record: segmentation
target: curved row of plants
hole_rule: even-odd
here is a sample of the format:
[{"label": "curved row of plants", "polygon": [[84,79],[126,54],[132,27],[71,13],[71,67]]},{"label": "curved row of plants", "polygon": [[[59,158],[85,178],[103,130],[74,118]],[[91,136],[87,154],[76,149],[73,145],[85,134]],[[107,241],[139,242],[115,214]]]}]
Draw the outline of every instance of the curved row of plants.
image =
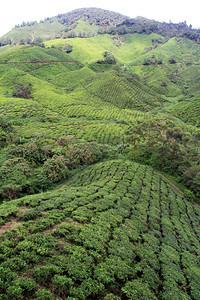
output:
[{"label": "curved row of plants", "polygon": [[1,218],[0,236],[1,246],[0,299],[51,299],[55,297],[59,299],[86,299],[90,298],[115,299],[199,299],[199,275],[200,267],[198,257],[200,253],[199,242],[199,230],[198,223],[200,212],[199,206],[193,206],[186,200],[182,200],[180,196],[150,168],[127,161],[116,160],[101,163],[91,167],[86,171],[77,175],[63,188],[59,190],[22,198],[2,205],[0,212]]}]

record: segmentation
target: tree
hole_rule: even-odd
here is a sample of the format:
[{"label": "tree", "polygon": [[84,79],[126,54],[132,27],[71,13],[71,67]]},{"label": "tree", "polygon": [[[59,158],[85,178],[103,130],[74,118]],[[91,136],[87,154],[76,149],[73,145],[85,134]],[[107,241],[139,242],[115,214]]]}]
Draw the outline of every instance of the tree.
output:
[{"label": "tree", "polygon": [[176,64],[176,61],[174,57],[172,57],[169,59],[169,63],[172,64]]},{"label": "tree", "polygon": [[20,40],[20,45],[25,45],[25,40],[23,39]]},{"label": "tree", "polygon": [[72,51],[72,45],[68,44],[67,44],[62,48],[64,49],[66,53],[71,53]]},{"label": "tree", "polygon": [[114,56],[115,55],[113,55],[110,53],[106,51],[103,53],[105,63],[110,64],[116,64],[116,60]]},{"label": "tree", "polygon": [[9,184],[5,185],[3,185],[0,189],[0,195],[4,198],[6,198],[10,200],[16,199],[19,195],[19,193],[21,190],[21,189],[20,185],[16,185],[12,183]]},{"label": "tree", "polygon": [[44,164],[42,169],[44,174],[47,175],[50,180],[54,182],[57,182],[64,178],[66,178],[68,175],[68,167],[66,166],[66,162],[64,156],[61,156],[55,155],[51,158],[47,159],[47,160]]},{"label": "tree", "polygon": [[38,37],[34,39],[33,42],[34,43],[38,44],[43,42],[42,38]]},{"label": "tree", "polygon": [[21,98],[29,99],[31,98],[31,94],[32,84],[29,83],[29,84],[18,83],[15,87],[12,93],[13,98],[14,97]]},{"label": "tree", "polygon": [[35,46],[39,46],[44,48],[45,46],[43,42],[42,38],[38,37],[36,38],[35,38],[31,44]]},{"label": "tree", "polygon": [[28,37],[26,39],[26,44],[30,45],[29,44],[31,43],[31,39],[32,38]]},{"label": "tree", "polygon": [[139,143],[141,132],[142,134],[140,127],[137,125],[129,127],[126,133],[128,137],[128,141],[129,143],[133,143],[134,148],[134,152],[136,149],[136,145],[138,141]]},{"label": "tree", "polygon": [[97,63],[102,64],[116,64],[116,61],[117,63],[115,56],[110,53],[106,51],[103,53],[104,60],[98,60]]}]

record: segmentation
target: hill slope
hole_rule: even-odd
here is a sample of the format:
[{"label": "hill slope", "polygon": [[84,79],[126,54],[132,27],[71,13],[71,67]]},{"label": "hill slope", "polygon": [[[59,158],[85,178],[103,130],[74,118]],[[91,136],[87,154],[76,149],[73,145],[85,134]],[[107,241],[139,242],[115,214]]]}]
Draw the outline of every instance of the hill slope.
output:
[{"label": "hill slope", "polygon": [[29,22],[16,25],[12,30],[2,37],[0,45],[10,44],[29,43],[39,38],[43,40],[59,38],[66,38],[68,37],[73,38],[78,36],[83,38],[100,34],[116,34],[123,35],[129,33],[144,33],[148,34],[152,33],[156,33],[167,38],[178,36],[186,37],[197,42],[200,42],[200,34],[198,30],[193,29],[184,22],[176,24],[171,23],[159,22],[140,17],[133,19],[115,12],[110,11],[97,8],[82,8],[64,14],[60,14],[55,17],[49,17],[39,23],[35,22]]},{"label": "hill slope", "polygon": [[121,108],[131,108],[143,111],[148,111],[156,107],[160,107],[163,101],[156,93],[145,86],[132,76],[117,72],[111,71],[104,73],[90,79],[89,78],[82,82],[84,87],[88,93],[94,95],[98,97],[104,101],[109,102]]},{"label": "hill slope", "polygon": [[199,206],[193,206],[182,198],[150,168],[126,161],[115,160],[96,165],[71,179],[67,185],[61,189],[35,196],[31,196],[16,200],[1,206],[1,224],[0,228],[1,250],[1,290],[0,295],[7,299],[14,298],[31,299],[36,296],[48,299],[55,297],[74,297],[80,299],[87,299],[91,297],[108,299],[121,298],[140,299],[144,298],[157,299],[199,299],[199,273],[200,269],[197,257],[200,253],[198,219],[200,215]]}]

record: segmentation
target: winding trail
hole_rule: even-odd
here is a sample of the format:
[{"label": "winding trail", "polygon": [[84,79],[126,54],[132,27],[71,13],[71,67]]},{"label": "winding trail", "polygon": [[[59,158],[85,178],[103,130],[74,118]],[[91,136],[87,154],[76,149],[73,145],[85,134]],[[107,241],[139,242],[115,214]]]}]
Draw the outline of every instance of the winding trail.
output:
[{"label": "winding trail", "polygon": [[174,183],[165,176],[162,174],[158,172],[156,173],[161,176],[163,178],[169,183],[170,183],[170,184],[175,191],[178,192],[179,195],[183,198],[184,198],[184,192],[179,189]]},{"label": "winding trail", "polygon": [[0,65],[5,65],[12,64],[16,65],[27,64],[38,64],[40,65],[54,63],[81,63],[77,61],[36,61],[34,62],[0,62]]}]

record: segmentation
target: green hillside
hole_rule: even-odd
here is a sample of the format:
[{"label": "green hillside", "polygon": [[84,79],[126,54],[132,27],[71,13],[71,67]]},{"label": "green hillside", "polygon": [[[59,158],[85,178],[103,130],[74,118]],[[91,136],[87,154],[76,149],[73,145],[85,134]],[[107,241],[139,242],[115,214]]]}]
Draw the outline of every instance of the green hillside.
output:
[{"label": "green hillside", "polygon": [[182,38],[177,38],[177,37],[169,40],[165,43],[156,48],[149,51],[145,54],[140,56],[140,58],[134,61],[133,64],[135,65],[139,64],[143,64],[143,60],[152,57],[153,55],[157,58],[161,58],[163,61],[163,63],[170,63],[168,59],[173,58],[176,63],[183,63],[187,64],[192,63],[199,64],[200,60],[199,48],[198,44],[188,39]]},{"label": "green hillside", "polygon": [[199,282],[200,278],[200,229],[200,131],[199,124],[200,104],[199,31],[184,23],[163,23],[140,17],[133,19],[114,12],[95,8],[85,8],[47,18],[39,23],[31,22],[18,25],[0,40],[0,300],[30,299],[45,300],[60,299],[145,300],[149,299],[168,300],[200,300]]},{"label": "green hillside", "polygon": [[176,104],[172,106],[169,110],[170,111],[184,121],[194,125],[199,126],[200,124],[199,120],[200,121],[199,117],[200,113],[200,107],[199,103],[200,99],[200,94],[189,99],[187,99],[184,101],[180,101]]},{"label": "green hillside", "polygon": [[[97,8],[81,8],[70,12],[58,15],[54,17],[48,17],[38,23],[36,21],[28,22],[22,22],[22,24],[16,24],[14,28],[11,31],[4,35],[0,41],[0,45],[30,43],[38,39],[46,40],[58,38],[69,38],[80,37],[82,38],[94,36],[101,34],[122,35],[129,33],[144,33],[148,35],[151,33],[162,35],[166,39],[177,36],[186,37],[194,41],[199,43],[200,37],[199,31],[197,29],[193,29],[184,22],[178,23],[179,24],[160,22],[140,17],[133,19],[115,12]],[[155,43],[162,43],[159,38]]]},{"label": "green hillside", "polygon": [[130,64],[131,65],[130,70],[135,72],[140,75],[144,82],[151,86],[156,92],[162,94],[167,95],[172,97],[182,93],[186,94],[190,93],[191,94],[199,92],[199,60],[200,58],[199,45],[190,40],[186,39],[178,38],[173,38],[168,41],[164,44],[152,50],[149,50],[146,54],[141,55]]},{"label": "green hillside", "polygon": [[193,206],[181,197],[150,168],[127,161],[114,160],[96,165],[72,178],[65,186],[53,192],[31,196],[12,201],[1,206],[1,224],[0,228],[1,250],[1,296],[5,299],[46,299],[72,297],[76,299],[87,299],[91,297],[109,299],[147,299],[199,299],[199,266],[197,257],[200,253],[198,219],[200,215],[199,205]]},{"label": "green hillside", "polygon": [[137,80],[136,78],[115,72],[111,71],[99,75],[92,78],[86,79],[83,85],[89,94],[96,96],[104,101],[112,103],[121,108],[133,108],[138,110],[147,111],[152,109],[161,105],[162,99],[153,91],[152,91]]},{"label": "green hillside", "polygon": [[14,28],[9,32],[7,34],[3,36],[2,40],[6,42],[6,41],[10,40],[13,41],[18,44],[23,41],[24,42],[28,40],[28,41],[32,41],[37,38],[40,38],[45,39],[50,37],[54,37],[55,38],[57,34],[58,34],[66,28],[56,20],[52,22],[49,20],[43,23],[34,23],[33,25],[23,26],[18,28]]},{"label": "green hillside", "polygon": [[41,47],[35,46],[36,47],[28,46],[17,46],[1,54],[1,58],[0,62],[8,62],[6,63],[13,62],[36,62],[61,61],[68,61],[70,60],[68,55],[64,51],[60,51],[57,49],[46,49]]},{"label": "green hillside", "polygon": [[88,38],[60,39],[47,41],[45,44],[47,46],[51,46],[60,47],[68,43],[73,46],[73,51],[69,55],[72,59],[79,60],[84,63],[96,62],[97,60],[102,59],[102,55],[104,51],[109,51],[115,56],[119,63],[130,63],[136,58],[142,54],[145,50],[147,48],[152,46],[152,39],[161,38],[162,40],[162,37],[156,34],[151,34],[147,36],[144,34],[139,34],[127,34],[123,36],[113,36],[106,34]]}]

